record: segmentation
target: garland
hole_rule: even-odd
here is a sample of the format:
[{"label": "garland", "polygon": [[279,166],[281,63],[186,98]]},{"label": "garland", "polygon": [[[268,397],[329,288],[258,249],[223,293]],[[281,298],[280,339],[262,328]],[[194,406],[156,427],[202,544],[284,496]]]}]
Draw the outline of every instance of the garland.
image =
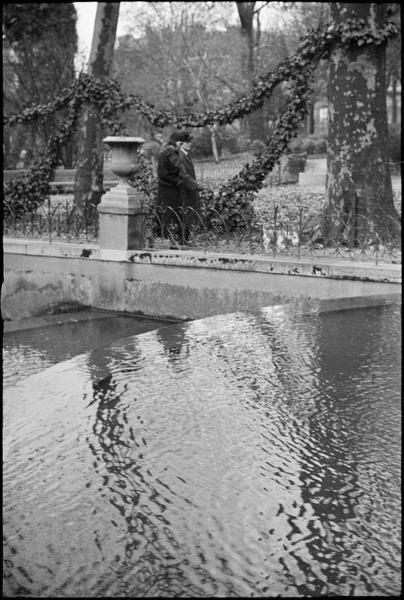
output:
[{"label": "garland", "polygon": [[50,188],[49,183],[52,179],[59,160],[59,147],[68,141],[77,122],[80,112],[80,101],[76,98],[71,98],[67,116],[60,130],[50,136],[46,147],[39,159],[35,162],[27,176],[23,177],[18,177],[4,184],[4,190],[5,199],[4,208],[5,215],[8,216],[12,213],[15,218],[27,211],[35,210],[42,202],[44,197],[50,194]]},{"label": "garland", "polygon": [[[388,39],[397,34],[398,30],[394,23],[388,22],[375,34],[364,20],[351,19],[342,24],[311,30],[302,41],[294,55],[281,61],[276,70],[261,77],[253,83],[250,93],[231,102],[225,109],[187,114],[161,110],[137,96],[123,94],[118,83],[110,79],[95,79],[83,73],[64,94],[50,103],[26,108],[20,114],[4,115],[3,125],[13,125],[44,117],[62,108],[68,107],[68,116],[60,131],[52,135],[45,150],[34,165],[25,182],[20,179],[9,181],[5,187],[5,198],[26,204],[27,196],[31,200],[30,207],[38,205],[49,191],[49,182],[52,178],[58,161],[57,156],[58,146],[68,140],[76,124],[79,112],[86,106],[94,105],[100,113],[100,125],[114,134],[122,134],[126,128],[117,117],[126,110],[133,108],[148,119],[151,124],[160,128],[170,124],[176,127],[202,127],[213,124],[225,125],[245,116],[263,105],[264,100],[281,81],[291,81],[293,96],[272,138],[262,154],[250,165],[246,164],[240,173],[219,188],[216,194],[209,190],[203,194],[203,200],[210,205],[214,204],[221,212],[234,211],[234,204],[238,206],[260,188],[266,176],[276,164],[306,112],[306,100],[308,92],[308,82],[320,59],[327,58],[334,45],[347,46],[379,45],[387,43]],[[146,190],[148,184],[140,180],[138,184]]]},{"label": "garland", "polygon": [[6,216],[12,212],[14,216],[35,210],[42,202],[44,197],[50,194],[49,182],[53,179],[59,161],[59,148],[69,140],[77,124],[84,105],[95,105],[99,112],[101,126],[116,135],[121,134],[125,128],[117,119],[116,108],[104,86],[101,80],[90,78],[86,80],[79,78],[72,88],[67,91],[65,95],[42,107],[34,107],[23,114],[14,116],[11,120],[12,123],[21,123],[41,116],[52,114],[51,108],[55,106],[68,108],[68,113],[60,130],[51,135],[45,148],[26,176],[13,178],[4,185],[4,195],[6,200],[4,207]]},{"label": "garland", "polygon": [[[202,211],[209,224],[220,225],[224,218],[230,229],[244,229],[247,222],[251,222],[253,215],[252,204],[255,192],[259,190],[266,176],[276,164],[293,136],[297,135],[297,126],[307,112],[307,100],[310,93],[310,84],[316,64],[303,69],[293,77],[291,92],[291,97],[268,145],[252,164],[246,164],[239,173],[216,190],[206,189],[200,192]],[[139,172],[130,179],[129,183],[144,195],[143,207],[148,217],[152,212],[157,196],[157,183],[152,171],[150,164],[143,156],[139,155]]]},{"label": "garland", "polygon": [[240,215],[240,210],[251,221],[253,214],[252,203],[256,192],[261,188],[265,178],[272,170],[287,147],[291,139],[297,135],[298,125],[303,119],[307,112],[307,101],[311,90],[310,84],[316,64],[301,69],[300,73],[295,75],[292,82],[291,97],[283,114],[277,126],[263,152],[259,154],[252,164],[245,164],[241,171],[227,182],[221,185],[215,194],[211,189],[201,192],[202,203],[207,210],[212,207],[228,220],[231,229],[243,229],[247,223]]},{"label": "garland", "polygon": [[13,125],[46,116],[64,107],[74,98],[80,97],[83,103],[109,107],[117,113],[133,108],[143,115],[156,127],[171,125],[178,127],[202,127],[213,124],[224,125],[242,117],[261,107],[265,99],[279,83],[293,77],[297,64],[303,67],[312,61],[327,57],[332,47],[336,45],[378,45],[387,43],[389,38],[398,34],[398,29],[393,22],[386,23],[382,29],[374,33],[363,19],[351,19],[340,25],[333,24],[324,29],[319,27],[311,31],[304,37],[295,54],[290,58],[282,59],[275,72],[270,72],[253,82],[251,92],[230,103],[227,108],[214,111],[192,113],[185,115],[178,112],[159,110],[152,104],[133,94],[124,95],[121,91],[118,83],[111,79],[95,79],[84,73],[80,73],[78,78],[64,94],[50,103],[27,108],[17,115],[4,115],[3,125]]},{"label": "garland", "polygon": [[[106,117],[108,122],[108,115],[119,112],[119,102],[121,102],[122,96],[118,83],[113,80],[98,79],[81,72],[78,76],[77,80],[60,96],[52,102],[42,105],[37,105],[24,109],[21,113],[17,114],[5,115],[3,118],[3,126],[10,126],[28,122],[51,115],[58,110],[69,106],[73,103],[77,103],[81,109],[86,105],[94,105],[98,107]],[[110,125],[107,121],[104,125]]]}]

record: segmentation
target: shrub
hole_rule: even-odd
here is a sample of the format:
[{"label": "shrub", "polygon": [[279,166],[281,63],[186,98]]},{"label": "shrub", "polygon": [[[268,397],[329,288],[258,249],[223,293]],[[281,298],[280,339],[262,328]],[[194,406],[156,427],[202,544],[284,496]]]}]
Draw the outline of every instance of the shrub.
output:
[{"label": "shrub", "polygon": [[[223,128],[219,127],[216,131],[217,148],[220,157],[224,151],[226,151],[231,154],[239,153],[238,142],[239,134],[231,129]],[[208,128],[205,128],[198,133],[194,131],[191,150],[194,157],[197,158],[211,158],[213,155],[211,143],[211,136]]]},{"label": "shrub", "polygon": [[256,139],[255,141],[254,139],[250,146],[250,149],[254,156],[257,156],[261,154],[265,149],[265,143],[260,140]]},{"label": "shrub", "polygon": [[238,138],[239,134],[232,129],[224,128],[220,133],[221,139],[221,143],[223,150],[228,152],[231,154],[235,154],[239,152],[238,143]]},{"label": "shrub", "polygon": [[307,154],[314,154],[315,150],[315,144],[313,139],[309,137],[303,139],[301,149],[302,152],[307,152]]},{"label": "shrub", "polygon": [[327,133],[323,132],[318,134],[305,137],[300,136],[291,142],[288,149],[292,152],[306,152],[309,154],[324,154],[327,150]]},{"label": "shrub", "polygon": [[240,152],[245,152],[250,149],[251,143],[251,139],[247,136],[243,135],[239,135],[237,139],[237,151]]},{"label": "shrub", "polygon": [[[212,149],[210,131],[206,128],[198,133],[194,132],[193,136],[191,149],[192,153],[195,158],[207,158],[212,156]],[[218,141],[218,150],[220,145],[219,140]]]},{"label": "shrub", "polygon": [[314,147],[314,153],[317,154],[323,154],[327,152],[327,141],[328,140],[323,137],[317,137],[313,139]]},{"label": "shrub", "polygon": [[293,140],[290,143],[288,148],[290,152],[294,153],[298,153],[302,151],[302,138],[297,138]]}]

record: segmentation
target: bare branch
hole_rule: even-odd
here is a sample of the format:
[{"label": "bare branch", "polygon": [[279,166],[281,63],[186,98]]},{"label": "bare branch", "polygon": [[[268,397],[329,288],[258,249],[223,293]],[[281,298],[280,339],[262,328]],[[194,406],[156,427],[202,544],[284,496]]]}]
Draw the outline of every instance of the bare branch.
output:
[{"label": "bare branch", "polygon": [[260,11],[264,8],[271,3],[272,0],[265,1],[263,5],[256,8],[253,12],[253,14],[259,14]]}]

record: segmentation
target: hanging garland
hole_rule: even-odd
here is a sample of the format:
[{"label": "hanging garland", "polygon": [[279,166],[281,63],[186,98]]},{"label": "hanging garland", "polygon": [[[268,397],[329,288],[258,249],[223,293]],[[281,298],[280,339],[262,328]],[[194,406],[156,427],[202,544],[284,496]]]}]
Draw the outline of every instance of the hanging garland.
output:
[{"label": "hanging garland", "polygon": [[275,86],[293,76],[296,66],[305,67],[312,61],[317,61],[321,58],[326,58],[334,45],[378,45],[387,43],[389,38],[398,34],[398,29],[393,22],[386,23],[382,29],[374,33],[363,19],[351,19],[340,25],[329,25],[325,30],[320,27],[309,32],[302,40],[296,52],[292,57],[283,59],[279,64],[275,72],[270,72],[253,82],[251,92],[230,103],[226,108],[214,111],[198,112],[185,115],[178,112],[157,109],[154,105],[133,94],[126,95],[122,93],[118,83],[111,79],[95,79],[84,73],[80,73],[78,79],[62,96],[47,104],[27,108],[17,115],[4,115],[3,125],[13,125],[46,116],[67,105],[72,98],[79,96],[82,102],[99,106],[105,105],[115,111],[121,112],[131,109],[135,109],[149,120],[152,125],[159,127],[170,125],[177,127],[202,127],[215,124],[221,125],[228,124],[244,116],[261,107],[264,100],[272,91]]},{"label": "hanging garland", "polygon": [[251,165],[247,163],[238,174],[220,186],[215,194],[211,189],[201,192],[202,203],[207,210],[211,207],[224,216],[232,229],[245,228],[245,221],[241,214],[251,219],[253,215],[252,203],[256,192],[261,188],[266,176],[270,173],[287,147],[291,139],[297,135],[298,125],[303,119],[307,112],[307,101],[311,91],[310,85],[315,66],[302,68],[300,73],[295,75],[292,81],[291,97],[280,120],[263,152],[259,155]]},{"label": "hanging garland", "polygon": [[[85,105],[96,106],[100,114],[100,126],[116,135],[122,134],[125,126],[119,122],[115,106],[102,81],[92,78],[85,84],[81,77],[75,85],[62,97],[42,107],[41,116],[51,115],[50,105],[68,108],[67,116],[60,130],[51,135],[44,150],[31,168],[28,174],[21,177],[16,177],[4,184],[4,209],[6,217],[11,211],[14,216],[35,210],[50,192],[49,182],[53,179],[55,171],[59,162],[59,148],[68,141],[77,125],[79,117]],[[12,123],[28,121],[38,117],[39,107],[34,107],[23,114],[12,117]],[[76,94],[71,93],[74,87]],[[81,93],[77,93],[78,89]]]},{"label": "hanging garland", "polygon": [[8,216],[11,212],[16,216],[36,209],[50,192],[50,188],[49,183],[53,178],[55,170],[59,161],[59,148],[69,140],[72,132],[77,123],[80,112],[80,99],[72,97],[69,102],[69,107],[67,116],[60,130],[50,136],[46,148],[37,161],[35,162],[27,176],[21,178],[17,178],[5,183],[4,188],[4,194],[6,201],[4,205],[5,216]]},{"label": "hanging garland", "polygon": [[204,200],[214,204],[221,210],[232,210],[233,204],[239,205],[243,199],[259,190],[266,176],[276,164],[305,114],[309,79],[320,59],[328,57],[331,49],[337,45],[378,45],[387,43],[388,39],[397,34],[398,30],[394,23],[388,22],[375,34],[364,20],[351,19],[342,24],[312,30],[302,41],[294,55],[281,61],[276,70],[261,77],[253,83],[251,92],[230,103],[227,108],[214,111],[192,113],[185,115],[177,112],[161,110],[135,95],[125,95],[115,80],[95,79],[82,72],[70,88],[53,102],[26,108],[20,114],[3,116],[3,124],[9,126],[45,117],[62,108],[69,107],[68,116],[60,132],[51,136],[46,149],[32,168],[26,181],[19,179],[8,182],[5,187],[5,195],[7,199],[27,206],[27,197],[31,199],[30,207],[37,206],[49,191],[49,182],[52,178],[57,164],[57,147],[69,139],[77,122],[78,114],[85,106],[95,106],[100,112],[100,126],[116,135],[125,132],[125,125],[119,121],[119,115],[129,109],[134,109],[147,118],[152,125],[160,128],[170,124],[178,128],[228,124],[249,114],[262,106],[265,98],[269,97],[276,85],[283,81],[288,81],[292,84],[293,96],[272,138],[264,151],[251,166],[246,164],[240,173],[219,188],[215,195],[210,189],[204,196]]}]

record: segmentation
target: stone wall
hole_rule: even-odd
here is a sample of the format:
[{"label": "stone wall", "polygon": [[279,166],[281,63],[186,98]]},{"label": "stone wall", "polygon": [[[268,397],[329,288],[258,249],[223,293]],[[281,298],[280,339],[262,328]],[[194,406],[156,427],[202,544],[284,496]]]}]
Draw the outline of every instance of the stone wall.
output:
[{"label": "stone wall", "polygon": [[353,298],[384,294],[401,294],[401,265],[377,265],[350,263],[334,263],[323,261],[274,259],[270,257],[173,251],[135,252],[100,252],[96,245],[52,244],[15,240],[4,243],[4,278],[1,297],[3,319],[11,320],[48,314],[73,304],[165,318],[192,319],[237,311],[251,310],[306,299]]}]

